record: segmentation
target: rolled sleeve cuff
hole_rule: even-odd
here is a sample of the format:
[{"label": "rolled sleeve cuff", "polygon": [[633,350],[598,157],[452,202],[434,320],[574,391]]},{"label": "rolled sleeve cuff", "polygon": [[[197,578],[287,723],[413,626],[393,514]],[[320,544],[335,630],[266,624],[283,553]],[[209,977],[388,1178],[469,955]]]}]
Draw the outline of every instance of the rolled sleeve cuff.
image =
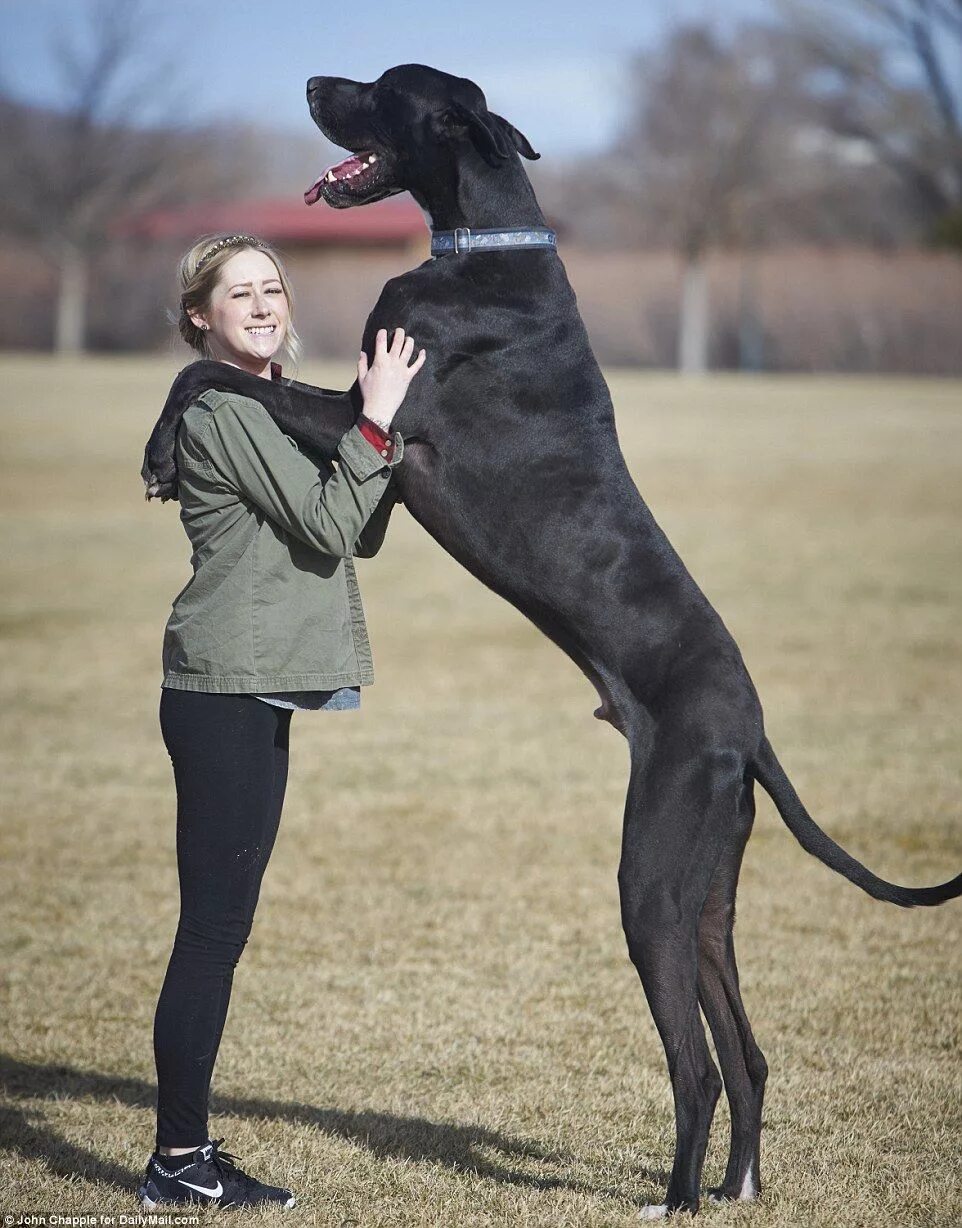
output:
[{"label": "rolled sleeve cuff", "polygon": [[379,425],[362,414],[357,420],[357,424],[364,438],[376,448],[383,457],[389,462],[393,459],[394,443],[392,436]]},{"label": "rolled sleeve cuff", "polygon": [[380,447],[370,441],[359,424],[355,424],[343,436],[338,446],[338,455],[342,462],[347,464],[351,471],[358,480],[362,481],[378,473],[393,469],[399,464],[403,456],[404,442],[399,432],[395,432],[384,446]]}]

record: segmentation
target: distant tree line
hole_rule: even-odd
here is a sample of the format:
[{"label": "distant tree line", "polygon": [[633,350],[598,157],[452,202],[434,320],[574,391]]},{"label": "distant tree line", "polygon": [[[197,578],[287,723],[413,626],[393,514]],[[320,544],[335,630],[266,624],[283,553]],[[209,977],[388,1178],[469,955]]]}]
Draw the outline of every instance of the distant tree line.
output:
[{"label": "distant tree line", "polygon": [[681,370],[699,372],[707,367],[709,333],[706,258],[717,247],[743,252],[742,367],[759,366],[759,330],[753,307],[753,254],[763,247],[804,242],[885,246],[924,242],[962,250],[962,89],[957,70],[962,58],[962,0],[778,0],[778,20],[740,23],[726,36],[704,22],[676,27],[663,45],[639,55],[632,62],[630,96],[622,135],[614,147],[593,161],[557,171],[545,184],[552,207],[568,221],[573,237],[602,246],[671,247],[685,263],[677,343]]},{"label": "distant tree line", "polygon": [[[182,121],[189,112],[189,87],[178,65],[175,28],[167,28],[160,0],[88,0],[84,12],[86,27],[76,39],[55,35],[51,49],[64,103],[57,111],[21,104],[2,89],[4,58],[0,61],[0,236],[24,245],[51,271],[56,292],[51,345],[60,353],[78,353],[90,344],[90,305],[109,288],[116,294],[116,320],[111,327],[100,326],[100,339],[124,345],[130,335],[129,313],[141,311],[148,296],[158,299],[158,285],[150,259],[133,258],[123,271],[124,221],[148,210],[263,191],[265,179],[277,191],[298,152],[303,175],[305,141],[275,140],[272,134],[242,121],[198,126]],[[93,269],[108,279],[91,287]],[[317,139],[311,141],[310,158],[318,157]],[[167,48],[157,34],[168,29]],[[143,277],[143,291],[138,295],[137,276]]]},{"label": "distant tree line", "polygon": [[[631,59],[623,127],[614,147],[588,160],[533,168],[542,200],[569,240],[583,247],[674,250],[682,265],[675,354],[681,370],[698,373],[708,367],[711,331],[707,265],[713,250],[740,255],[738,366],[751,369],[766,363],[756,287],[759,253],[774,246],[806,243],[868,246],[939,245],[962,252],[962,97],[956,67],[962,59],[962,0],[774,0],[771,20],[739,23],[725,32],[708,22],[676,26],[661,43]],[[303,168],[318,162],[318,137],[291,139],[234,124],[200,128],[182,123],[190,93],[177,68],[175,45],[158,55],[159,0],[87,0],[89,28],[77,43],[60,38],[54,47],[65,103],[56,112],[25,105],[3,90],[3,56],[0,62],[0,241],[34,255],[52,282],[55,304],[50,341],[59,351],[74,352],[90,344],[127,346],[148,333],[137,322],[159,290],[148,261],[123,260],[122,219],[139,211],[245,194],[271,195],[302,186]],[[115,320],[102,299],[112,291]]]}]

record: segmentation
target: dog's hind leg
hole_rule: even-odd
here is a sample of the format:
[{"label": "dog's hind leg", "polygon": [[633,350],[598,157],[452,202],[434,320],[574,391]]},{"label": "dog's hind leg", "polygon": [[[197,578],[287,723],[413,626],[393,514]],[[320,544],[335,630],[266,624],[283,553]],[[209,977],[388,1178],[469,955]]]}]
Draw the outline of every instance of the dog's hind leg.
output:
[{"label": "dog's hind leg", "polygon": [[760,1194],[759,1154],[763,1098],[768,1069],[764,1057],[755,1040],[741,998],[734,946],[735,895],[745,845],[751,830],[754,816],[753,781],[745,781],[738,805],[737,843],[725,852],[714,873],[698,927],[698,996],[710,1028],[720,1063],[731,1114],[731,1146],[723,1184],[711,1192],[712,1200],[751,1200]]},{"label": "dog's hind leg", "polygon": [[[722,1082],[708,1049],[698,1005],[698,924],[716,867],[733,837],[742,766],[740,757],[731,751],[712,751],[707,740],[694,737],[691,729],[671,731],[660,730],[648,760],[633,776],[628,799],[619,881],[623,922],[630,956],[638,972],[667,1057],[676,1117],[676,1150],[665,1203],[643,1208],[642,1219],[654,1219],[676,1210],[698,1209],[700,1180],[711,1122]],[[701,745],[707,749],[693,753],[689,748]]]}]

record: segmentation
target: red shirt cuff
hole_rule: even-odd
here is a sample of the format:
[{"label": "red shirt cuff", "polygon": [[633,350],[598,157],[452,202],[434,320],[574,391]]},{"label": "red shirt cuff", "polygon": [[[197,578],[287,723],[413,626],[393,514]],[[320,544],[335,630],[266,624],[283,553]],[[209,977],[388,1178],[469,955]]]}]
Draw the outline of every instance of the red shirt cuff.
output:
[{"label": "red shirt cuff", "polygon": [[361,433],[368,442],[377,449],[381,456],[388,462],[393,460],[395,446],[393,438],[377,424],[361,414],[357,424]]}]

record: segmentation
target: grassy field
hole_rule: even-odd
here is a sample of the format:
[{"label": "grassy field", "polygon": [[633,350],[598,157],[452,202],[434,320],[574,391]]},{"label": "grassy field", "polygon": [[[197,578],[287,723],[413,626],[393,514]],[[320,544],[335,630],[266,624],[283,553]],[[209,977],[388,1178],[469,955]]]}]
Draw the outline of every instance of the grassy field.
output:
[{"label": "grassy field", "polygon": [[[294,1187],[300,1200],[289,1221],[366,1228],[491,1225],[609,1228],[635,1223],[639,1204],[661,1199],[674,1133],[663,1055],[620,931],[615,877],[628,756],[619,735],[591,717],[597,697],[577,669],[514,612],[461,571],[401,510],[380,558],[359,565],[379,676],[358,714],[294,716],[290,793],[250,944],[241,962],[214,1083],[212,1128],[256,1175]],[[157,724],[161,635],[170,602],[189,574],[187,544],[173,506],[145,505],[138,473],[142,446],[174,367],[160,360],[58,364],[13,357],[0,361],[2,845],[0,1059],[3,1084],[0,1211],[134,1213],[133,1192],[154,1139],[151,1021],[177,918],[172,776]],[[612,373],[621,438],[638,486],[739,641],[766,708],[769,736],[814,816],[871,868],[902,883],[941,882],[962,864],[962,387],[959,383],[721,378],[683,384],[669,377]],[[945,1225],[962,1223],[962,907],[906,912],[874,902],[803,854],[764,799],[742,877],[738,931],[743,993],[770,1067],[761,1204],[704,1210],[710,1225]],[[706,1168],[709,1182],[722,1175],[728,1116],[720,1106]],[[303,375],[335,386],[348,372],[309,367]]]}]

